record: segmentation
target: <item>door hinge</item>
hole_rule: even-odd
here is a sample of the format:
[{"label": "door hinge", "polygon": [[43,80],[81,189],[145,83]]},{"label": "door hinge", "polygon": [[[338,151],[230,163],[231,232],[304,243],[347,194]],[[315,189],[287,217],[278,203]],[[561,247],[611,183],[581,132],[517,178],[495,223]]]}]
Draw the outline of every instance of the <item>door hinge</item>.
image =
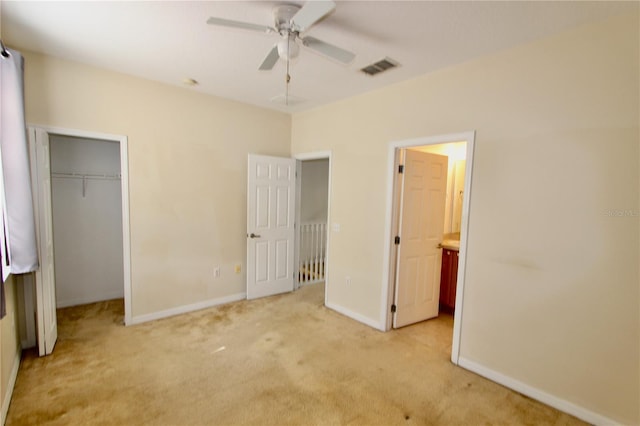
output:
[{"label": "door hinge", "polygon": [[402,174],[404,171],[404,165],[399,165],[398,169],[398,173]]},{"label": "door hinge", "polygon": [[397,308],[395,304],[392,304],[391,307],[391,312],[394,313],[396,312]]},{"label": "door hinge", "polygon": [[395,245],[399,245],[400,243],[400,238],[401,237],[397,236],[394,239],[394,243]]}]

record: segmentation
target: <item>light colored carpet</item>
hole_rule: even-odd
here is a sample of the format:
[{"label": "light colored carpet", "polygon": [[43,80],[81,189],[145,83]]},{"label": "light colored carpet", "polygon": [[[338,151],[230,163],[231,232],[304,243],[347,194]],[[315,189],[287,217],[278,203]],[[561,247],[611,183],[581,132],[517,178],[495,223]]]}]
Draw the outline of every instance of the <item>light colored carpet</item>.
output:
[{"label": "light colored carpet", "polygon": [[381,333],[323,307],[323,285],[311,285],[291,294],[250,301],[244,301],[131,327],[122,327],[123,303],[118,300],[58,310],[59,332],[58,343],[52,355],[40,359],[31,351],[24,354],[6,424],[11,425],[33,424],[72,425],[100,424],[133,425],[467,425],[496,424],[565,425],[582,423],[576,419],[455,366],[449,362],[453,318],[445,315],[437,319],[386,333]]}]

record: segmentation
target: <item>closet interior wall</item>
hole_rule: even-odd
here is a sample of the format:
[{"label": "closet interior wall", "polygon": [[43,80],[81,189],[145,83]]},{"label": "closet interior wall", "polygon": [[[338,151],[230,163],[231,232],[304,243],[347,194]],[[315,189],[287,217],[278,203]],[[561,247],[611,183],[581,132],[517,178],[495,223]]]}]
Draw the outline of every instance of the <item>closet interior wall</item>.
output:
[{"label": "closet interior wall", "polygon": [[120,174],[120,143],[110,141],[51,135],[50,140],[55,277],[56,281],[56,300],[58,308],[124,297],[122,227],[122,196]]}]

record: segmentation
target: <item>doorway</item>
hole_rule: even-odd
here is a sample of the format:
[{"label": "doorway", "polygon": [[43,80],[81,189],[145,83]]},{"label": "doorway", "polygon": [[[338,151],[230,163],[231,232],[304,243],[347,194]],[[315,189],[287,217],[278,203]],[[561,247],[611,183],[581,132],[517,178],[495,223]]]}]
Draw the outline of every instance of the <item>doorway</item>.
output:
[{"label": "doorway", "polygon": [[120,144],[115,141],[72,137],[50,134],[51,192],[54,238],[54,261],[56,297],[56,306],[60,308],[114,299],[124,299],[122,241],[122,201],[120,159]]},{"label": "doorway", "polygon": [[326,247],[328,224],[328,194],[329,160],[325,159],[298,161],[299,184],[300,188],[297,233],[298,237],[297,252],[297,287],[324,282],[326,275]]},{"label": "doorway", "polygon": [[[37,234],[41,266],[35,276],[35,286],[25,285],[25,308],[28,331],[32,329],[37,332],[37,338],[27,335],[27,341],[36,341],[40,356],[52,353],[57,336],[56,308],[59,303],[63,306],[90,302],[112,297],[124,297],[124,323],[129,325],[131,317],[131,305],[128,165],[127,137],[74,130],[38,127],[29,127],[29,140]],[[61,272],[65,278],[74,281],[87,279],[80,261],[82,256],[72,252],[76,244],[91,244],[91,241],[66,241],[70,233],[82,234],[82,226],[90,234],[96,224],[85,224],[78,218],[73,223],[64,223],[79,211],[64,210],[72,205],[78,200],[84,203],[84,213],[90,212],[103,214],[107,211],[111,212],[109,221],[119,228],[118,235],[107,237],[109,246],[119,246],[108,263],[115,266],[119,288],[107,287],[100,283],[88,293],[82,290],[66,288],[56,293],[56,280],[55,265],[67,270]],[[57,262],[54,255],[54,224],[63,229],[68,228],[58,239],[57,244],[62,259]],[[29,312],[35,312],[36,327],[29,327]],[[94,259],[94,267],[99,268],[100,259]],[[92,240],[85,231],[85,239]],[[28,302],[35,299],[35,307]],[[108,192],[100,189],[109,186]],[[98,213],[101,204],[104,209]]]},{"label": "doorway", "polygon": [[[398,304],[399,299],[407,309],[416,309],[411,302],[413,297],[421,298],[423,307],[429,305],[430,314],[423,309],[419,315],[414,315],[408,323],[417,321],[438,315],[442,300],[440,299],[441,271],[447,279],[454,280],[453,289],[455,303],[450,302],[454,311],[453,321],[452,362],[457,363],[459,350],[460,322],[464,290],[465,260],[473,159],[474,132],[464,133],[394,142],[389,145],[389,172],[387,226],[389,238],[385,248],[389,261],[384,273],[387,284],[383,298],[383,306],[385,310],[386,330],[403,324],[396,321],[403,306]],[[406,184],[403,166],[408,157],[413,163],[412,177],[422,181],[424,186],[429,179],[437,175],[446,176],[446,182],[440,187],[443,192],[441,207],[437,196],[435,202],[430,197],[439,190],[435,187],[426,187],[420,192],[415,191],[416,184]],[[411,221],[409,228],[414,227],[407,236],[410,242],[429,245],[428,250],[409,259],[402,253],[410,250],[409,244],[403,245],[403,234],[407,233],[407,224],[402,224],[403,218]],[[402,201],[405,184],[419,194],[412,202]],[[416,168],[431,161],[429,157],[441,165],[416,174]],[[451,261],[443,263],[442,259],[445,252],[456,255],[456,268],[452,270]],[[419,234],[424,234],[421,240],[414,237]],[[422,212],[416,205],[422,204]],[[443,162],[437,158],[445,158]]]},{"label": "doorway", "polygon": [[329,244],[330,236],[329,228],[331,181],[331,151],[298,154],[294,156],[297,162],[296,221],[297,225],[296,240],[296,252],[295,259],[297,267],[296,288],[307,285],[324,283],[324,303],[327,303],[327,287],[326,282],[328,275]]},{"label": "doorway", "polygon": [[[328,261],[330,245],[330,235],[328,229],[330,207],[331,167],[331,152],[326,152],[303,153],[290,158],[248,154],[247,228],[247,298],[251,299],[293,291],[306,284],[325,282],[329,271]],[[306,203],[308,210],[302,215],[303,197],[313,199]],[[314,183],[302,185],[303,173]],[[299,226],[308,219],[315,222],[305,222],[305,227]],[[324,304],[328,300],[326,290]]]}]

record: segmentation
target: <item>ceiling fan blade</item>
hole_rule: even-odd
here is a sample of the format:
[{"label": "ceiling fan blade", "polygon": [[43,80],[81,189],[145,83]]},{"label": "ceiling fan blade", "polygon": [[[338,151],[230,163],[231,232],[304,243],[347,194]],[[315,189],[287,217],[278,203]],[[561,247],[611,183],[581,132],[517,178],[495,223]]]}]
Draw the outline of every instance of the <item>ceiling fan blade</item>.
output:
[{"label": "ceiling fan blade", "polygon": [[302,32],[310,27],[334,9],[335,9],[336,5],[332,0],[309,0],[304,5],[291,19],[292,24],[297,31]]},{"label": "ceiling fan blade", "polygon": [[236,28],[244,29],[261,32],[268,33],[277,31],[274,28],[261,25],[230,20],[215,17],[211,17],[207,20],[207,24],[221,26]]},{"label": "ceiling fan blade", "polygon": [[345,64],[349,63],[355,58],[355,54],[351,52],[333,45],[325,42],[313,37],[309,37],[302,38],[303,45],[317,52],[341,62]]},{"label": "ceiling fan blade", "polygon": [[274,67],[277,62],[279,58],[277,43],[270,51],[265,58],[259,68],[259,70],[265,71],[266,70],[270,70]]}]

